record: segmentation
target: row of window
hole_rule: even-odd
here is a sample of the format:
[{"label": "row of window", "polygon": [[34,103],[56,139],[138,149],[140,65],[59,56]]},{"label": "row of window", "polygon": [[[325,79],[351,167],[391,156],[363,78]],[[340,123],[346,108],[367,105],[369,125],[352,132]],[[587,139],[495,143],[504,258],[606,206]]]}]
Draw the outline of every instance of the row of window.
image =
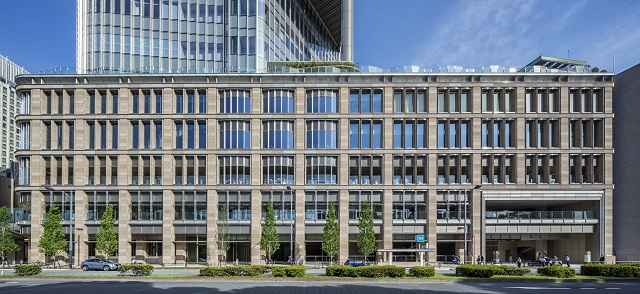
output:
[{"label": "row of window", "polygon": [[[392,192],[392,219],[403,220],[410,220],[427,219],[426,190],[404,190]],[[174,211],[174,220],[182,221],[187,220],[207,220],[207,191],[197,190],[195,191],[173,191]],[[130,220],[163,220],[163,193],[159,191],[130,191],[131,207]],[[219,217],[225,217],[230,221],[251,220],[251,201],[250,192],[244,191],[218,191],[218,208]],[[329,204],[333,203],[337,214],[340,214],[338,191],[305,191],[305,220],[326,220]],[[267,203],[272,200],[274,211],[277,220],[292,220],[295,216],[295,192],[289,191],[262,191],[262,204],[261,218],[264,219],[266,215]],[[86,191],[87,200],[85,206],[87,213],[86,220],[93,221],[98,221],[102,219],[108,205],[113,205],[114,211],[114,217],[118,218],[119,212],[119,192],[103,191]],[[364,202],[369,202],[373,211],[373,219],[383,219],[382,191],[350,191],[348,209],[349,219],[358,219]],[[463,218],[458,206],[464,202],[449,200],[448,194],[459,194],[459,191],[438,191],[439,198],[447,199],[438,203],[438,218],[445,214],[447,218]],[[46,208],[55,205],[61,208],[63,220],[71,220],[71,215],[68,194],[44,191]]]},{"label": "row of window", "polygon": [[[349,113],[384,113],[383,88],[351,88],[349,93]],[[472,89],[447,88],[437,90],[437,113],[472,113]],[[172,91],[173,107],[168,113],[207,114],[207,89],[180,89]],[[492,88],[481,90],[481,99],[480,104],[482,112],[504,113],[515,113],[517,101],[514,88]],[[393,113],[427,113],[429,100],[427,89],[410,89],[395,89],[393,93]],[[526,113],[560,113],[559,89],[544,89],[526,89],[524,100]],[[125,113],[142,114],[163,114],[163,89],[134,89],[129,92],[131,110]],[[569,89],[570,112],[583,113],[604,113],[604,97],[600,88],[587,88],[585,89]],[[295,103],[294,90],[284,89],[271,89],[262,91],[262,112],[268,114],[295,113]],[[219,90],[219,114],[243,114],[252,113],[250,89]],[[313,89],[306,92],[306,113],[338,113],[339,105],[339,91],[335,89]],[[117,90],[88,90],[88,114],[118,114],[119,98]],[[74,114],[75,102],[74,91],[45,90],[45,114]]]},{"label": "row of window", "polygon": [[[138,155],[129,157],[129,178],[122,183],[118,183],[118,156],[87,156],[87,185],[116,185],[120,184],[143,185],[163,185],[163,163],[162,156]],[[392,184],[397,185],[425,185],[430,174],[427,155],[394,155],[392,161]],[[207,185],[207,157],[203,155],[180,155],[172,157],[173,177],[172,185]],[[349,156],[349,172],[348,185],[379,185],[384,183],[383,155]],[[305,183],[311,185],[338,185],[339,171],[338,156],[330,155],[305,156]],[[470,184],[471,155],[438,155],[437,159],[436,184]],[[559,183],[559,156],[552,154],[526,155],[525,162],[525,175],[526,183],[552,184]],[[250,185],[252,177],[251,160],[250,156],[218,156],[218,166],[217,185]],[[295,184],[295,157],[288,155],[280,156],[262,156],[261,184],[266,185],[288,185]],[[481,155],[482,183],[507,184],[515,183],[516,155],[493,155]],[[570,183],[603,183],[604,164],[602,155],[570,155]],[[74,157],[44,157],[44,185],[74,185]]]},{"label": "row of window", "polygon": [[[393,120],[393,149],[420,149],[428,147],[428,119]],[[511,119],[483,119],[481,125],[481,134],[482,148],[514,148],[516,143],[516,121]],[[560,144],[559,120],[551,119],[533,119],[525,121],[525,148],[558,148]],[[173,149],[207,149],[207,127],[206,120],[173,120]],[[570,148],[604,148],[604,121],[600,119],[570,120],[569,137]],[[349,149],[374,149],[383,148],[383,120],[351,120],[349,127]],[[471,121],[467,119],[439,119],[437,127],[437,148],[471,148]],[[295,120],[263,120],[262,125],[262,149],[295,149]],[[338,120],[306,120],[306,149],[338,149]],[[158,120],[131,121],[131,149],[163,149],[163,122]],[[251,122],[246,120],[219,121],[219,149],[251,149]],[[118,121],[87,121],[88,131],[88,143],[85,149],[118,149]],[[44,149],[75,149],[74,121],[44,121],[45,139]],[[30,124],[21,124],[20,128],[23,134],[20,147],[27,150],[30,146]],[[64,132],[69,137],[63,140]]]}]

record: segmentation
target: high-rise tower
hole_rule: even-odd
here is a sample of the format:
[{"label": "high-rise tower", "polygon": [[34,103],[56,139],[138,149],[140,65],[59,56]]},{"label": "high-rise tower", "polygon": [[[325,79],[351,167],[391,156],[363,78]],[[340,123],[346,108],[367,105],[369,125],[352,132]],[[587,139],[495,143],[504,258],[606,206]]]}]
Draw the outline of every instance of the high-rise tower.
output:
[{"label": "high-rise tower", "polygon": [[353,0],[77,0],[77,73],[212,73],[235,72],[265,72],[268,61],[352,61]]}]

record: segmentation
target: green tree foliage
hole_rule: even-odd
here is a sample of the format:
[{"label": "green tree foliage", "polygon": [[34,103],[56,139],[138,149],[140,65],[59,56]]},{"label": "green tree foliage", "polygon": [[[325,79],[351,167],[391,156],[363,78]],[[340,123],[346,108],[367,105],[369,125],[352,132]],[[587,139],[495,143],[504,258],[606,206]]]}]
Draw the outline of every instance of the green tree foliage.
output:
[{"label": "green tree foliage", "polygon": [[4,268],[4,262],[7,258],[8,255],[19,250],[19,246],[15,242],[10,228],[11,220],[11,214],[7,208],[3,206],[4,207],[0,207],[0,263],[2,263]]},{"label": "green tree foliage", "polygon": [[374,227],[371,207],[371,203],[367,201],[368,202],[363,203],[361,208],[360,215],[358,222],[359,233],[357,243],[358,250],[365,256],[365,260],[367,260],[368,255],[374,253],[377,249],[375,237]]},{"label": "green tree foliage", "polygon": [[273,208],[273,204],[271,200],[269,200],[266,216],[264,222],[262,226],[260,245],[261,250],[265,252],[266,257],[267,261],[271,262],[271,256],[279,249],[280,245],[278,242],[279,240],[277,232],[275,223],[276,219],[275,214]]},{"label": "green tree foliage", "polygon": [[100,256],[106,259],[116,254],[118,250],[118,246],[117,233],[115,227],[115,221],[113,205],[109,204],[107,207],[101,217],[101,222],[99,231],[96,234],[96,250]]},{"label": "green tree foliage", "polygon": [[339,227],[338,222],[336,216],[334,204],[330,202],[329,208],[327,213],[327,217],[325,225],[323,231],[323,237],[322,248],[325,253],[329,256],[332,262],[338,252],[339,248]]},{"label": "green tree foliage", "polygon": [[45,254],[45,256],[55,257],[68,248],[68,243],[65,239],[65,235],[62,228],[62,219],[59,208],[53,204],[49,210],[48,214],[43,223],[43,231],[38,246],[39,252]]},{"label": "green tree foliage", "polygon": [[217,242],[219,255],[222,255],[224,259],[223,261],[226,261],[226,257],[227,253],[231,246],[230,240],[229,229],[229,217],[228,210],[226,205],[222,205],[219,211],[218,218],[218,237]]}]

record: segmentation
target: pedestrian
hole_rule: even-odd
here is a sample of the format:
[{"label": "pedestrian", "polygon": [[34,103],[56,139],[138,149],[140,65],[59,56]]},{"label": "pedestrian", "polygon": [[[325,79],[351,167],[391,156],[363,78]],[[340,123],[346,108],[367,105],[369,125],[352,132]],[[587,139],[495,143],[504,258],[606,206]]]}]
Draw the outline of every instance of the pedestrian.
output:
[{"label": "pedestrian", "polygon": [[288,262],[287,260],[288,264],[292,264],[292,257],[290,256],[288,256]]},{"label": "pedestrian", "polygon": [[565,261],[567,265],[567,267],[570,267],[570,259],[568,255],[565,256]]},{"label": "pedestrian", "polygon": [[484,264],[485,262],[484,256],[481,256],[481,264]]},{"label": "pedestrian", "polygon": [[521,268],[522,264],[522,261],[520,257],[518,258],[516,264],[517,262],[517,267],[520,268]]},{"label": "pedestrian", "polygon": [[476,261],[477,264],[481,264],[481,258],[479,254]]},{"label": "pedestrian", "polygon": [[604,254],[603,256],[602,254],[599,260],[600,263],[603,264],[604,264],[605,258]]}]

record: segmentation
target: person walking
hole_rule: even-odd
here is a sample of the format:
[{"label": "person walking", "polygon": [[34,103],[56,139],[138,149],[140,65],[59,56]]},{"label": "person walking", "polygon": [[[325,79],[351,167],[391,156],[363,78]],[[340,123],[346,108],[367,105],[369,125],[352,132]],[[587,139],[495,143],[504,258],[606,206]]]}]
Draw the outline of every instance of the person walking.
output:
[{"label": "person walking", "polygon": [[568,255],[566,255],[565,258],[565,260],[567,267],[570,267],[570,259]]},{"label": "person walking", "polygon": [[481,258],[479,254],[476,261],[476,264],[481,264]]},{"label": "person walking", "polygon": [[517,262],[517,267],[520,268],[521,268],[522,264],[522,261],[520,257],[518,258],[516,264]]}]

